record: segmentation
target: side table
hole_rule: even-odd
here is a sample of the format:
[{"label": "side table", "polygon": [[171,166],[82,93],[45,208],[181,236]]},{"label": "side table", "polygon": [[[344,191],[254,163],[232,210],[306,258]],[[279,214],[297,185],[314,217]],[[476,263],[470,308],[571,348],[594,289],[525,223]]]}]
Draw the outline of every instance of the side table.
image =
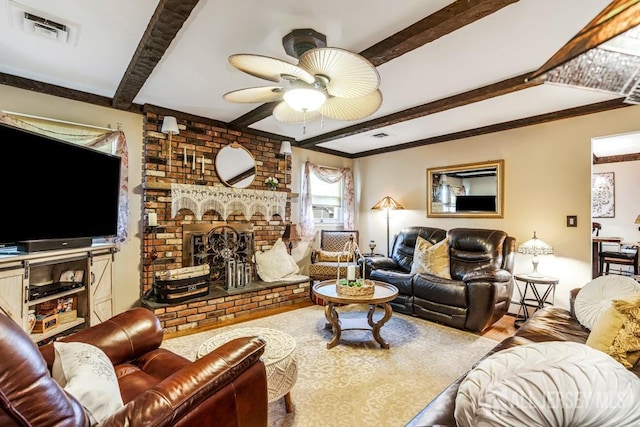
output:
[{"label": "side table", "polygon": [[[515,274],[514,277],[519,294],[521,300],[513,302],[520,305],[514,324],[517,328],[529,318],[529,307],[534,308],[534,312],[542,308],[546,305],[552,305],[555,298],[555,288],[559,281],[556,277],[542,276],[538,277],[525,274]],[[524,283],[524,288],[523,290],[518,282]],[[533,296],[528,296],[529,290]],[[548,301],[551,294],[551,302]]]}]

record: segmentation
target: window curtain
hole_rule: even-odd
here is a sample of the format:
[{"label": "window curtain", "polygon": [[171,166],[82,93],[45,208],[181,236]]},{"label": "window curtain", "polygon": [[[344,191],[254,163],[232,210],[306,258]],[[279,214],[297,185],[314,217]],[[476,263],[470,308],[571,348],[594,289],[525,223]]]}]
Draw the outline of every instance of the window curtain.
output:
[{"label": "window curtain", "polygon": [[338,169],[316,165],[308,161],[304,164],[304,171],[302,179],[301,198],[301,211],[300,232],[302,240],[307,241],[311,241],[315,234],[315,228],[312,207],[312,192],[310,178],[310,174],[313,173],[321,180],[328,183],[335,183],[344,178],[343,193],[343,227],[348,230],[353,229],[354,225],[354,192],[353,175],[350,167]]},{"label": "window curtain", "polygon": [[123,131],[102,129],[86,125],[76,124],[36,117],[7,113],[0,110],[0,123],[4,123],[23,129],[87,147],[98,148],[105,145],[116,143],[116,154],[120,157],[121,165],[118,221],[117,242],[122,243],[128,241],[129,212],[128,189],[128,152],[126,139]]}]

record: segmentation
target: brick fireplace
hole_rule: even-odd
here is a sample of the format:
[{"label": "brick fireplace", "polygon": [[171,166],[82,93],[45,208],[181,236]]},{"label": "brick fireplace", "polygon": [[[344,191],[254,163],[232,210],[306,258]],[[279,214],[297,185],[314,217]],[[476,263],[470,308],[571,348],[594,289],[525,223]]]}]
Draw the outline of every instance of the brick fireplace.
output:
[{"label": "brick fireplace", "polygon": [[[188,209],[181,209],[172,214],[171,184],[199,185],[207,187],[223,185],[215,170],[215,157],[219,150],[232,143],[239,143],[252,154],[256,161],[256,176],[248,191],[269,190],[264,182],[270,175],[282,182],[290,182],[290,158],[279,158],[280,140],[271,135],[251,134],[228,129],[224,123],[145,105],[145,150],[143,154],[143,187],[144,214],[157,213],[157,227],[143,227],[141,294],[142,305],[154,311],[158,315],[166,334],[208,325],[308,301],[309,297],[309,283],[274,283],[228,290],[213,285],[208,296],[175,304],[158,304],[145,297],[152,289],[155,272],[192,265],[194,253],[189,249],[195,229],[200,233],[224,224],[238,229],[251,230],[253,250],[267,250],[282,235],[286,224],[290,221],[290,190],[281,186],[275,191],[287,193],[283,213],[268,215],[253,213],[249,219],[239,211],[231,212],[225,221],[214,209],[203,212],[200,217]],[[177,117],[180,133],[172,136],[172,154],[170,171],[168,157],[168,137],[160,131],[164,115]],[[196,168],[186,166],[194,154],[204,165]]]}]

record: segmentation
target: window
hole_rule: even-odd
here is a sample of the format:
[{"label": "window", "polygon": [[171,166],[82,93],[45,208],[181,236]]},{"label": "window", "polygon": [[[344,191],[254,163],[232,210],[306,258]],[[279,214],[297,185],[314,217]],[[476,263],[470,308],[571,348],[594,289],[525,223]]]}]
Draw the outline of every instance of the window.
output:
[{"label": "window", "polygon": [[315,223],[343,223],[343,178],[335,183],[328,183],[323,181],[313,173],[310,173],[312,208]]}]

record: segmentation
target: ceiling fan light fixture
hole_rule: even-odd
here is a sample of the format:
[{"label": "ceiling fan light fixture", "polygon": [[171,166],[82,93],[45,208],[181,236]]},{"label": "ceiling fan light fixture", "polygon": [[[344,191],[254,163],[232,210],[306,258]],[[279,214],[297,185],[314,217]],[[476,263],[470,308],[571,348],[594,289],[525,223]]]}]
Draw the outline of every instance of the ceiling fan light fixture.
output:
[{"label": "ceiling fan light fixture", "polygon": [[298,88],[293,88],[286,91],[283,96],[284,101],[293,109],[301,112],[316,111],[322,107],[327,98],[325,94],[321,90],[310,87],[296,87]]}]

